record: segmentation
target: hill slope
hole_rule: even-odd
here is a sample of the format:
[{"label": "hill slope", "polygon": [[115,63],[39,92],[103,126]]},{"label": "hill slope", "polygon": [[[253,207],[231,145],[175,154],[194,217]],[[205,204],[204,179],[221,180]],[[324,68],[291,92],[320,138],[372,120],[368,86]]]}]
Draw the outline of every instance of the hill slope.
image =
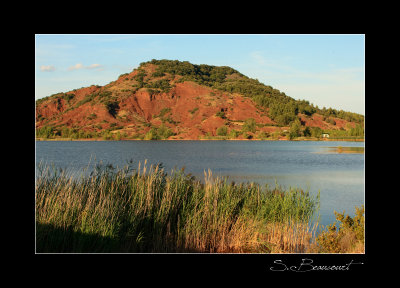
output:
[{"label": "hill slope", "polygon": [[273,135],[277,137],[285,137],[289,131],[293,130],[294,123],[298,123],[297,136],[315,133],[321,134],[323,130],[339,131],[346,135],[362,129],[364,116],[354,113],[315,107],[307,101],[298,101],[273,88],[248,77],[231,68],[206,65],[195,65],[188,62],[165,60],[154,60],[142,63],[139,67],[130,73],[120,75],[118,79],[104,86],[91,86],[53,95],[36,101],[36,128],[38,137],[48,137],[57,136],[77,138],[101,137],[108,139],[190,139],[196,140],[218,136],[238,139],[263,138]]}]

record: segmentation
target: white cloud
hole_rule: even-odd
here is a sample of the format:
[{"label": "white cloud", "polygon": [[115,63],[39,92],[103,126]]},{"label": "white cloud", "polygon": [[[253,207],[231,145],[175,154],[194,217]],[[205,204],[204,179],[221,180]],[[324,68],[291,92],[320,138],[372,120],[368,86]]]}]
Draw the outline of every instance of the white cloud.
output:
[{"label": "white cloud", "polygon": [[42,65],[40,68],[41,71],[47,72],[51,72],[55,70],[55,67],[51,65]]},{"label": "white cloud", "polygon": [[69,71],[84,69],[101,69],[102,67],[102,65],[100,64],[92,64],[88,66],[84,66],[83,64],[79,63],[75,64],[75,65],[68,68]]},{"label": "white cloud", "polygon": [[102,68],[102,65],[98,64],[92,64],[84,68],[91,69],[98,69]]},{"label": "white cloud", "polygon": [[77,64],[68,68],[69,71],[82,69],[84,66],[80,63]]}]

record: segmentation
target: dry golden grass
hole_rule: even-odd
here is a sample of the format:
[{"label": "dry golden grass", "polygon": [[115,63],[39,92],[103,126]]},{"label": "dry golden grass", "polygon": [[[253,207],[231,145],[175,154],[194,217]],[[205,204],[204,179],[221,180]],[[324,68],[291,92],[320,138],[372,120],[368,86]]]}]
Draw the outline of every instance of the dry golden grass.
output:
[{"label": "dry golden grass", "polygon": [[315,235],[318,223],[311,226],[307,223],[292,223],[289,222],[285,223],[272,223],[268,225],[269,232],[267,237],[268,241],[271,245],[271,253],[307,253],[312,243],[311,241]]},{"label": "dry golden grass", "polygon": [[[143,166],[139,163],[139,167],[132,176],[123,171],[101,171],[90,176],[77,179],[63,173],[53,174],[46,171],[40,174],[36,182],[36,221],[44,229],[39,229],[38,242],[41,249],[53,251],[59,249],[78,252],[87,251],[88,247],[94,247],[100,251],[129,252],[190,252],[215,253],[303,253],[314,231],[306,224],[311,219],[319,198],[315,199],[302,191],[296,190],[285,191],[276,189],[265,191],[257,184],[239,185],[228,183],[224,179],[214,178],[210,170],[204,175],[205,183],[201,184],[180,172],[175,172],[168,176],[158,166],[148,169],[146,161]],[[62,241],[56,237],[48,239],[50,229],[57,229],[62,234],[68,230],[73,240],[72,244]],[[85,235],[89,235],[100,244],[91,246]]]}]

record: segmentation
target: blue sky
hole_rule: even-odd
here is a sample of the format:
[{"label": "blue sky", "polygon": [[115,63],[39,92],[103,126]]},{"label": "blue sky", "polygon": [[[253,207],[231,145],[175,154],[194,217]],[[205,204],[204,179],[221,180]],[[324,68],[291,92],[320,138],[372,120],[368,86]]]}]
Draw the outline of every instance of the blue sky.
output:
[{"label": "blue sky", "polygon": [[364,114],[365,106],[365,36],[361,34],[328,35],[312,34],[308,35],[290,34],[277,35],[251,34],[196,34],[192,35],[180,34],[121,34],[92,34],[86,35],[76,34],[36,34],[35,39],[35,99],[92,85],[104,85],[115,80],[121,74],[130,72],[143,62],[153,59],[164,59],[188,61],[194,64],[205,64],[219,66],[229,66],[248,76],[282,91],[294,99],[304,99],[320,107],[329,107]]}]

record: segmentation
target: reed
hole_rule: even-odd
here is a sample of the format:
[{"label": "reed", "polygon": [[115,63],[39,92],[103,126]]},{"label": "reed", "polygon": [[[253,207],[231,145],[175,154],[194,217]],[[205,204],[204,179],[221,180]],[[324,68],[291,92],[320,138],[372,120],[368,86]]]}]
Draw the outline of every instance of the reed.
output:
[{"label": "reed", "polygon": [[240,184],[228,183],[226,178],[213,177],[211,170],[205,171],[203,183],[181,170],[173,170],[168,175],[160,165],[143,165],[139,162],[137,170],[129,166],[116,170],[111,167],[99,165],[89,174],[82,173],[79,177],[43,164],[39,165],[36,177],[36,252],[85,253],[205,253],[304,253],[316,227],[310,224],[316,217],[319,207],[319,194],[314,197],[301,189],[276,187],[272,189],[252,183]]}]

